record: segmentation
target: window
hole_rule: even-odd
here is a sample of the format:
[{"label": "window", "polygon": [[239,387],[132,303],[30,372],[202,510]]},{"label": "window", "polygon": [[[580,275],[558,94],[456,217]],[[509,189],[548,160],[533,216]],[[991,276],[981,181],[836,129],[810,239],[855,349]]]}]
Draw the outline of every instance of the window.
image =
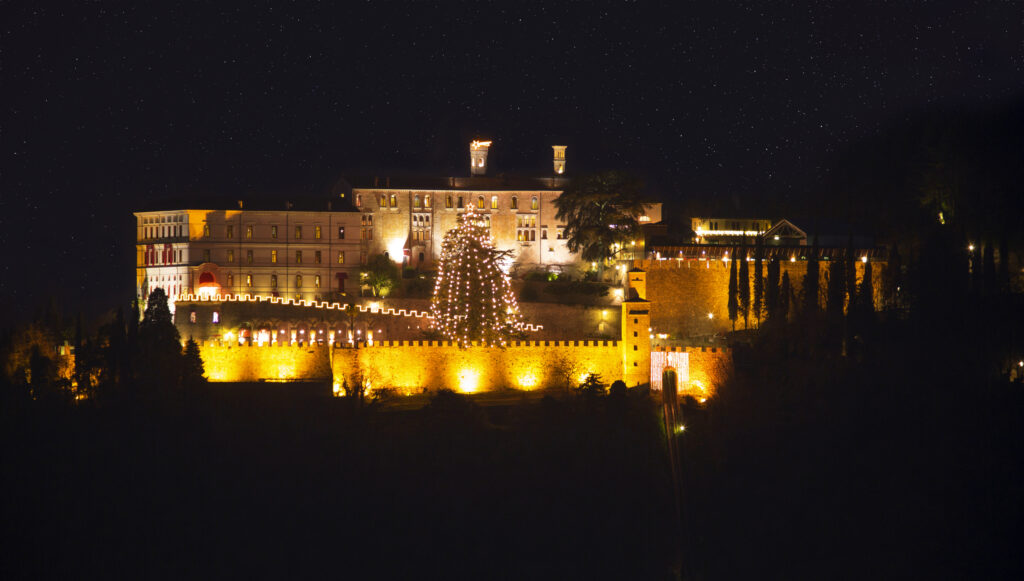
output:
[{"label": "window", "polygon": [[314,227],[314,238],[319,241],[322,237],[322,231],[321,226],[318,225]]},{"label": "window", "polygon": [[247,250],[246,254],[246,258],[247,264],[252,264],[254,259],[253,252],[252,250]]},{"label": "window", "polygon": [[298,264],[302,264],[302,252],[301,250],[297,250],[295,256],[295,263]]},{"label": "window", "polygon": [[302,276],[301,274],[297,274],[295,277],[295,287],[297,288],[301,288],[303,283]]},{"label": "window", "polygon": [[208,250],[203,250],[202,254],[203,258],[203,262],[210,262],[210,250],[206,249]]},{"label": "window", "polygon": [[340,264],[344,264],[345,262],[345,255],[344,251],[339,251],[337,257],[337,263]]},{"label": "window", "polygon": [[321,264],[322,260],[322,255],[321,251],[317,250],[315,253],[314,258],[314,262],[317,264]]},{"label": "window", "polygon": [[414,195],[413,202],[414,209],[415,208],[420,208],[421,206],[421,199],[419,195],[417,194],[418,195]]},{"label": "window", "polygon": [[461,210],[464,206],[463,198],[462,196],[458,196],[457,201],[457,208]]},{"label": "window", "polygon": [[232,225],[227,225],[226,228],[226,238],[231,239],[233,238],[234,234],[234,226]]},{"label": "window", "polygon": [[447,195],[446,198],[445,203],[445,207],[450,210],[453,206],[453,198],[451,195]]},{"label": "window", "polygon": [[234,250],[232,249],[228,249],[227,252],[227,262],[232,263],[234,262]]},{"label": "window", "polygon": [[518,209],[518,198],[514,195],[511,199],[511,209]]},{"label": "window", "polygon": [[195,324],[197,320],[197,316],[195,311],[191,311],[189,317],[189,322],[193,324]]},{"label": "window", "polygon": [[314,280],[314,285],[317,289],[321,288],[321,276],[319,275],[315,275]]},{"label": "window", "polygon": [[492,195],[491,200],[491,209],[495,209],[494,210],[498,209],[498,196],[494,195]]},{"label": "window", "polygon": [[233,285],[233,274],[228,273],[226,278],[228,287],[232,287]]},{"label": "window", "polygon": [[338,229],[337,234],[337,238],[340,239],[344,239],[345,237],[345,227],[343,226],[339,226]]},{"label": "window", "polygon": [[253,286],[253,278],[252,274],[247,274],[246,277],[246,286],[250,288]]},{"label": "window", "polygon": [[277,263],[278,259],[278,251],[276,250],[271,250],[271,263]]},{"label": "window", "polygon": [[212,314],[212,323],[217,324],[220,322],[219,312],[215,311]]},{"label": "window", "polygon": [[636,331],[634,331],[633,334],[634,337],[638,337],[638,332]]},{"label": "window", "polygon": [[355,204],[358,208],[362,206],[362,199],[361,194],[356,194],[355,199]]},{"label": "window", "polygon": [[277,274],[272,274],[270,277],[270,286],[273,288],[277,288],[278,284]]},{"label": "window", "polygon": [[397,195],[395,194],[391,194],[390,197],[390,207],[392,208],[396,208],[397,206]]},{"label": "window", "polygon": [[278,238],[278,226],[276,225],[272,225],[271,228],[271,236],[274,240]]},{"label": "window", "polygon": [[534,196],[531,201],[531,210],[538,210],[539,206],[538,197]]},{"label": "window", "polygon": [[204,224],[203,229],[203,236],[205,237],[209,237],[210,235],[210,229],[208,224]]},{"label": "window", "polygon": [[295,240],[296,239],[302,239],[302,226],[295,226],[294,233]]},{"label": "window", "polygon": [[253,238],[254,230],[254,226],[252,225],[247,225],[246,228],[246,239],[251,239]]},{"label": "window", "polygon": [[387,205],[387,198],[386,194],[382,193],[380,195],[380,207],[384,209]]},{"label": "window", "polygon": [[560,240],[564,239],[564,228],[559,226],[556,230],[556,239]]},{"label": "window", "polygon": [[430,208],[431,206],[431,198],[429,194],[425,194],[423,199],[424,201],[424,207],[426,208]]},{"label": "window", "polygon": [[477,204],[477,208],[480,209],[484,209],[485,205],[485,201],[483,196],[478,196]]},{"label": "window", "polygon": [[548,237],[548,232],[547,228],[545,228],[541,230],[541,238],[542,240],[546,240]]}]

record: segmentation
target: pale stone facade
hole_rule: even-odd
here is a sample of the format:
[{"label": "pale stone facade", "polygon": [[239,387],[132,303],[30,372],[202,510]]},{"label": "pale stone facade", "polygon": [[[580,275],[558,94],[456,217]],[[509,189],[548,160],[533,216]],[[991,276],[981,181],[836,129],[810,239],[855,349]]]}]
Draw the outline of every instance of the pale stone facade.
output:
[{"label": "pale stone facade", "polygon": [[360,264],[359,214],[351,211],[215,210],[184,209],[164,211],[137,212],[136,264],[137,296],[143,299],[155,288],[162,288],[172,297],[187,294],[208,293],[273,296],[312,300],[333,291],[358,292],[358,272]]}]

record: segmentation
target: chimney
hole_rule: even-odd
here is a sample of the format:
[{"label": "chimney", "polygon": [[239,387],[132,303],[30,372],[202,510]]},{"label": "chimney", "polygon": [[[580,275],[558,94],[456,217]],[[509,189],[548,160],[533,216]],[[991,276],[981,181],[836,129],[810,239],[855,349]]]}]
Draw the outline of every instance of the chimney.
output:
[{"label": "chimney", "polygon": [[487,156],[491,141],[482,141],[474,140],[470,145],[471,167],[471,176],[486,175],[486,168]]},{"label": "chimney", "polygon": [[568,146],[562,145],[553,145],[552,147],[554,151],[553,167],[555,175],[560,175],[564,174],[566,161],[565,160],[565,151]]}]

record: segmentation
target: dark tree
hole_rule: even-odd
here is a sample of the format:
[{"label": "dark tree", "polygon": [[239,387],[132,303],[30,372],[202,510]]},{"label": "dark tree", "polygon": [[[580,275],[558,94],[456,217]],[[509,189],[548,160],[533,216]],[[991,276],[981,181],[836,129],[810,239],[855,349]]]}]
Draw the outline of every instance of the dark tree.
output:
[{"label": "dark tree", "polygon": [[730,268],[728,294],[728,312],[729,318],[732,323],[732,328],[735,332],[735,326],[738,316],[738,286],[736,261],[736,253],[734,248],[733,257],[730,261]]},{"label": "dark tree", "polygon": [[740,313],[743,317],[745,330],[748,326],[748,321],[751,304],[751,300],[749,278],[749,269],[745,244],[741,254],[738,258],[740,262],[738,284]]},{"label": "dark tree", "polygon": [[753,292],[753,302],[752,306],[753,312],[753,317],[756,323],[759,323],[762,315],[762,309],[764,298],[763,259],[763,239],[759,236],[756,241],[754,269]]},{"label": "dark tree", "polygon": [[768,261],[767,272],[767,283],[765,297],[766,316],[768,320],[772,320],[778,317],[779,299],[780,269],[781,265],[777,257],[774,257]]},{"label": "dark tree", "polygon": [[779,290],[778,311],[778,317],[779,321],[784,323],[787,319],[790,309],[792,290],[788,271],[783,273]]},{"label": "dark tree", "polygon": [[865,320],[873,316],[875,308],[874,304],[872,272],[872,263],[869,261],[865,263],[864,272],[859,291],[857,295],[857,301],[861,312],[862,322],[868,322]]},{"label": "dark tree", "polygon": [[635,238],[639,230],[638,218],[643,212],[642,182],[634,176],[623,172],[611,171],[575,177],[555,202],[557,209],[556,217],[566,223],[565,234],[568,248],[573,252],[579,252],[584,262],[596,262],[602,266]]},{"label": "dark tree", "polygon": [[179,333],[173,323],[167,302],[167,297],[163,289],[157,288],[149,295],[143,320],[139,325],[137,348],[137,371],[142,382],[142,388],[148,390],[172,387],[180,375],[181,356],[182,350]]},{"label": "dark tree", "polygon": [[819,278],[819,272],[817,239],[809,253],[807,263],[803,287],[803,312],[805,316],[810,316],[818,312]]},{"label": "dark tree", "polygon": [[368,259],[366,264],[361,270],[360,274],[362,283],[370,287],[373,296],[385,296],[399,283],[399,270],[395,263],[387,256],[383,254],[378,254]]},{"label": "dark tree", "polygon": [[829,264],[828,272],[826,310],[826,314],[831,324],[841,320],[844,309],[844,303],[846,296],[846,266],[845,261],[839,260],[832,260]]},{"label": "dark tree", "polygon": [[182,375],[183,386],[194,387],[202,385],[206,383],[204,364],[200,352],[198,345],[191,336],[185,344],[183,356]]},{"label": "dark tree", "polygon": [[992,295],[996,293],[996,271],[994,253],[994,248],[992,243],[986,243],[983,258],[983,279],[984,293],[987,295]]}]

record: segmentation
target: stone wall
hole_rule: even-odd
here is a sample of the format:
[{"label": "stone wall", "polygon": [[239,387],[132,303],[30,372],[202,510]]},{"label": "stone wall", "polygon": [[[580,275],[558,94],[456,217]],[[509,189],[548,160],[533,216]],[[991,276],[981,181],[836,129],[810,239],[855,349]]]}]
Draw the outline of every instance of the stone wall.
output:
[{"label": "stone wall", "polygon": [[[728,317],[728,290],[730,265],[722,260],[636,260],[636,266],[646,271],[647,297],[651,302],[651,325],[654,333],[666,333],[670,335],[684,337],[725,333],[733,328]],[[788,272],[795,300],[801,295],[806,268],[806,261],[781,262],[780,280],[783,272]],[[872,261],[875,301],[876,306],[881,302],[881,273],[885,266],[884,262]],[[820,303],[824,308],[829,263],[821,260],[819,273]],[[856,262],[856,281],[859,286],[863,276],[864,264]],[[753,301],[753,261],[748,266]],[[737,328],[742,328],[742,317],[737,321]]]},{"label": "stone wall", "polygon": [[207,343],[200,346],[200,352],[208,380],[216,382],[294,381],[329,380],[331,376],[330,348],[325,345],[306,345],[256,346]]}]

